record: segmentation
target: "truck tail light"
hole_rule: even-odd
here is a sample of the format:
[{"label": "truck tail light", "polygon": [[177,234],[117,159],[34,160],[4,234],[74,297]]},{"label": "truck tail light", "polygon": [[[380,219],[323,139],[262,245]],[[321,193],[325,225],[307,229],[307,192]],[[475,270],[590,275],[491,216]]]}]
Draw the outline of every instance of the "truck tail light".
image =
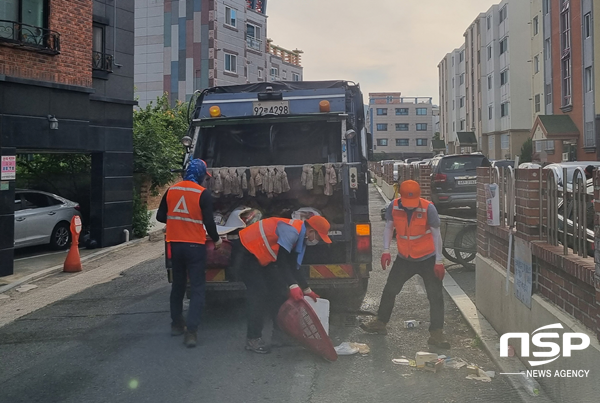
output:
[{"label": "truck tail light", "polygon": [[434,182],[446,182],[447,178],[447,175],[439,173],[437,174],[436,174],[434,178]]},{"label": "truck tail light", "polygon": [[356,227],[356,235],[359,236],[370,236],[371,232],[370,231],[370,224],[357,224]]},{"label": "truck tail light", "polygon": [[360,253],[367,253],[371,251],[371,241],[369,236],[364,236],[366,237],[357,237],[357,251]]}]

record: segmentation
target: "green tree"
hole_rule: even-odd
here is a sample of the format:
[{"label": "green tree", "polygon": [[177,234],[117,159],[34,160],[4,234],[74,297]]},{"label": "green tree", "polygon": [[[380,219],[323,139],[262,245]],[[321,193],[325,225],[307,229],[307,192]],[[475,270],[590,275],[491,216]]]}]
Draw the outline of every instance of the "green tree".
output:
[{"label": "green tree", "polygon": [[133,120],[133,139],[134,173],[143,174],[150,180],[152,190],[165,185],[172,181],[176,175],[171,170],[180,169],[183,161],[184,149],[179,140],[186,134],[188,129],[187,108],[188,104],[177,101],[175,106],[171,107],[166,93],[155,102],[150,102],[145,108],[134,111]]},{"label": "green tree", "polygon": [[519,163],[532,162],[533,152],[533,143],[531,138],[528,138],[524,143],[521,148],[520,154]]}]

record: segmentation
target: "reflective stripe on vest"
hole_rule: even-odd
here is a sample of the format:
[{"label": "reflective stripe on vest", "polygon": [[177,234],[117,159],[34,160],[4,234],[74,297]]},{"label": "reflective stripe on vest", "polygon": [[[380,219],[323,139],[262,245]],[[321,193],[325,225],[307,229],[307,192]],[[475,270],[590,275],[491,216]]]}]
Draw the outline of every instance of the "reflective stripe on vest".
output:
[{"label": "reflective stripe on vest", "polygon": [[278,243],[278,238],[276,232],[278,223],[281,222],[291,225],[300,233],[303,225],[303,221],[298,220],[273,217],[264,219],[241,230],[239,234],[240,240],[245,249],[254,255],[263,267],[271,263],[276,262],[280,246]]},{"label": "reflective stripe on vest", "polygon": [[206,243],[206,231],[203,224],[203,218],[200,206],[200,199],[202,194],[205,189],[194,182],[188,181],[182,181],[169,188],[167,195],[167,215],[166,238],[167,242],[179,242],[201,244]]},{"label": "reflective stripe on vest", "polygon": [[394,200],[392,215],[396,232],[396,236],[398,252],[402,257],[417,259],[431,255],[435,253],[435,247],[432,232],[427,222],[428,217],[427,213],[430,202],[421,198],[418,208],[413,209],[410,222],[408,220],[408,214],[400,205],[400,199]]}]

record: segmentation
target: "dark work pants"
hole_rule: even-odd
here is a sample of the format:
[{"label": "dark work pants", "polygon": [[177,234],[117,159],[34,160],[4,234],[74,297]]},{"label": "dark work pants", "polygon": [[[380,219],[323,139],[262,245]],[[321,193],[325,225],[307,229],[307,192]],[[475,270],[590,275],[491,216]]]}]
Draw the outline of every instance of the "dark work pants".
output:
[{"label": "dark work pants", "polygon": [[205,282],[206,250],[205,245],[189,243],[177,243],[173,242],[171,246],[172,256],[172,274],[173,280],[170,301],[171,320],[176,321],[182,316],[183,308],[183,299],[185,295],[187,283],[187,277],[189,276],[191,288],[191,295],[187,319],[186,323],[188,331],[193,332],[197,331],[205,301]]},{"label": "dark work pants", "polygon": [[389,322],[394,305],[396,296],[400,293],[405,283],[416,274],[419,274],[423,279],[427,295],[430,305],[430,325],[429,330],[431,331],[443,328],[444,320],[444,305],[442,281],[437,278],[434,273],[435,260],[435,256],[426,260],[418,262],[404,260],[396,257],[389,274],[382,296],[378,312],[378,319],[385,323]]},{"label": "dark work pants", "polygon": [[275,262],[266,266],[261,266],[256,257],[244,249],[242,253],[244,257],[243,260],[242,277],[247,289],[246,294],[247,313],[248,317],[247,334],[247,339],[254,339],[262,337],[262,333],[264,322],[264,317],[266,313],[273,321],[273,326],[277,328],[276,318],[281,305],[287,300],[289,292],[287,285],[280,273],[280,271]]}]

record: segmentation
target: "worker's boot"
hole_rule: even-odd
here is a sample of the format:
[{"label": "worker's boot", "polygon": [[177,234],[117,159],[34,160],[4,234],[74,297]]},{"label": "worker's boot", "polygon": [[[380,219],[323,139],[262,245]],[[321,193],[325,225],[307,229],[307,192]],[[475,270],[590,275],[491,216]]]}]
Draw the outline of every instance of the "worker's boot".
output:
[{"label": "worker's boot", "polygon": [[369,333],[379,334],[383,335],[387,335],[387,324],[383,322],[378,319],[376,319],[366,323],[362,323],[360,326],[363,330]]},{"label": "worker's boot", "polygon": [[184,342],[185,346],[189,348],[193,348],[196,347],[197,343],[197,332],[186,331],[184,335]]},{"label": "worker's boot", "polygon": [[439,347],[443,349],[450,349],[451,347],[445,336],[443,332],[443,329],[438,329],[430,331],[430,337],[428,341],[428,344],[434,346]]},{"label": "worker's boot", "polygon": [[281,330],[276,328],[274,328],[272,333],[271,342],[271,346],[276,347],[290,347],[295,345],[294,341],[285,333]]},{"label": "worker's boot", "polygon": [[261,354],[266,354],[270,352],[270,350],[262,338],[259,338],[255,339],[247,339],[246,345],[245,348],[246,350]]},{"label": "worker's boot", "polygon": [[182,315],[181,317],[171,323],[171,335],[174,336],[180,336],[184,334],[185,330],[185,321],[183,317]]}]

